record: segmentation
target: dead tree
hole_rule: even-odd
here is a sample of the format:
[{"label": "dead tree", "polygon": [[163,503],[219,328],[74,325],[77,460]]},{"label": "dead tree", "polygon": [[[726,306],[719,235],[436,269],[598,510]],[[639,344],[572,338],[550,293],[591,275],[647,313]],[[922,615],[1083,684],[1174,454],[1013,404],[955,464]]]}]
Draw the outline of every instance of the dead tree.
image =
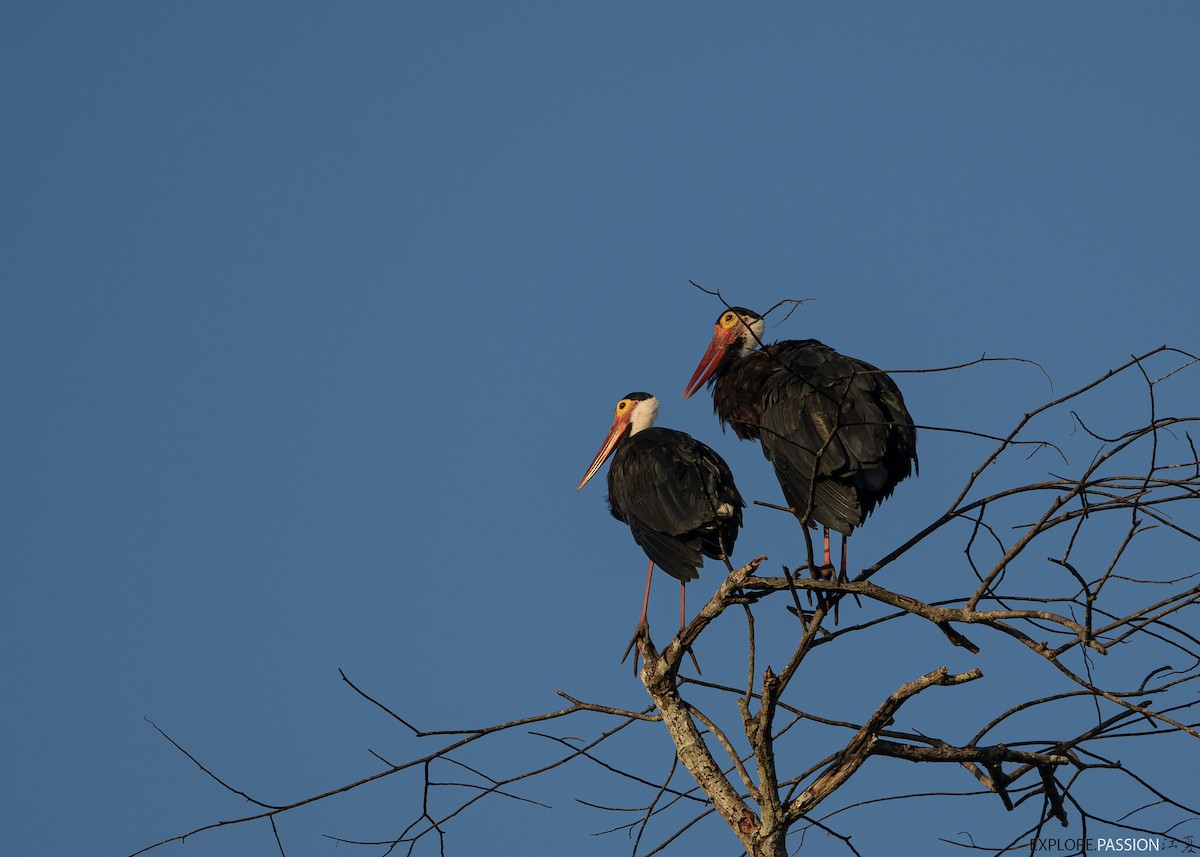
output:
[{"label": "dead tree", "polygon": [[[1147,776],[1119,762],[1110,748],[1154,740],[1182,741],[1178,751],[1198,755],[1200,640],[1193,632],[1200,591],[1200,465],[1191,433],[1200,417],[1168,414],[1178,399],[1195,404],[1196,357],[1160,346],[1025,414],[1006,435],[991,438],[989,450],[948,506],[908,539],[844,583],[813,572],[813,557],[770,575],[764,556],[732,571],[690,623],[660,651],[648,634],[639,641],[640,675],[651,703],[639,712],[579,700],[560,691],[566,707],[485,728],[423,732],[342,675],[348,685],[415,735],[436,744],[428,753],[380,767],[356,781],[279,806],[260,802],[193,759],[216,782],[255,805],[254,812],[210,823],[146,847],[136,855],[222,826],[268,823],[286,855],[278,820],[320,802],[408,772],[421,779],[423,797],[409,824],[377,842],[338,837],[338,842],[380,846],[375,852],[412,854],[419,845],[445,853],[445,830],[485,798],[529,801],[530,782],[570,763],[591,762],[645,794],[637,807],[598,809],[630,816],[614,828],[631,834],[633,855],[663,852],[695,825],[718,816],[748,856],[777,857],[794,852],[808,830],[824,831],[858,855],[850,834],[833,816],[868,804],[835,799],[847,782],[869,780],[872,758],[929,764],[951,789],[965,778],[976,795],[1020,819],[1020,833],[986,850],[1033,852],[1048,828],[1075,819],[1184,844],[1177,824],[1200,814],[1193,797],[1167,794]],[[822,709],[830,695],[803,692],[817,659],[835,651],[842,664],[917,638],[912,665],[852,719]],[[685,651],[700,651],[713,622],[729,612],[745,625],[745,660],[738,679],[683,676]],[[535,734],[561,750],[554,760],[495,777],[461,760],[465,748],[515,732]],[[607,750],[635,729],[664,731],[674,744],[677,764],[658,781],[607,762]],[[1147,810],[1116,817],[1090,805],[1087,785],[1094,776],[1123,789],[1127,805]],[[1131,378],[1144,393],[1138,405],[1087,413],[1088,398]],[[1042,432],[1048,417],[1068,415],[1091,457],[1063,456],[1058,441]],[[549,732],[568,718],[576,735],[582,717],[600,718],[590,741]],[[1040,479],[1004,481],[1014,461],[1041,468]],[[960,708],[954,695],[982,685],[995,686],[985,699]],[[995,672],[990,648],[1002,648],[1021,675]],[[765,652],[760,624],[784,619],[791,632],[773,634]],[[1165,547],[1195,559],[1174,566],[1157,561]],[[834,607],[849,595],[862,606],[842,605],[840,625],[830,621]],[[912,799],[911,792],[880,790],[879,800]],[[938,705],[919,707],[918,702],[937,695]],[[442,769],[460,774],[443,781]]]}]

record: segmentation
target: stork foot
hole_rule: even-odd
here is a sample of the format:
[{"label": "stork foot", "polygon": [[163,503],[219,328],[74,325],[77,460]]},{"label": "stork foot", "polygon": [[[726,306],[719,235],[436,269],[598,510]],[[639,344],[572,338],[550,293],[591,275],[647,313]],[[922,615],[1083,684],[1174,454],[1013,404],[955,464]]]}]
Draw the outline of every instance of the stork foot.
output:
[{"label": "stork foot", "polygon": [[[840,583],[848,583],[849,581],[848,575],[844,567],[838,572],[837,581]],[[858,593],[851,593],[858,607],[862,608],[862,603]]]},{"label": "stork foot", "polygon": [[[622,656],[620,663],[624,663],[630,653],[634,648],[636,643],[643,638],[649,639],[649,628],[648,623],[644,617],[638,624]],[[638,675],[638,663],[639,655],[635,653],[633,668],[634,675]]]},{"label": "stork foot", "polygon": [[[834,580],[836,573],[836,569],[830,564],[826,564],[821,566],[816,566],[810,567],[810,575],[813,580],[830,581]],[[816,591],[816,610],[825,610],[829,609],[830,594],[822,591]],[[812,605],[812,589],[809,592],[809,604]]]}]

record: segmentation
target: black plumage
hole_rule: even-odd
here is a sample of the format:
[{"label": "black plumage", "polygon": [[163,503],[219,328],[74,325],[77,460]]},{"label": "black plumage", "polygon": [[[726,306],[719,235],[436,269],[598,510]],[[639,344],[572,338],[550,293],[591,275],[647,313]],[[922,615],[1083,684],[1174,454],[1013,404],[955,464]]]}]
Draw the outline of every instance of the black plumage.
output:
[{"label": "black plumage", "polygon": [[581,489],[611,455],[613,460],[608,473],[608,498],[611,515],[629,525],[632,535],[649,559],[645,595],[635,641],[645,628],[651,579],[656,565],[680,581],[680,623],[685,622],[685,582],[696,579],[705,556],[727,561],[734,548],[745,505],[726,463],[713,449],[682,432],[653,426],[659,401],[648,393],[630,393],[618,402],[610,430],[577,488]]},{"label": "black plumage", "polygon": [[867,362],[843,355],[817,340],[790,340],[759,347],[763,319],[756,313],[738,306],[718,317],[714,338],[688,386],[687,398],[707,381],[713,390],[714,408],[723,426],[728,425],[740,439],[759,440],[765,457],[772,462],[786,500],[801,523],[815,522],[848,536],[899,483],[917,470],[916,431],[898,386],[887,374]]},{"label": "black plumage", "polygon": [[629,525],[634,538],[653,563],[682,582],[696,579],[704,557],[722,560],[732,554],[745,504],[736,487],[730,469],[718,454],[686,433],[653,426],[625,438],[616,448],[608,474],[608,499],[612,516]]}]

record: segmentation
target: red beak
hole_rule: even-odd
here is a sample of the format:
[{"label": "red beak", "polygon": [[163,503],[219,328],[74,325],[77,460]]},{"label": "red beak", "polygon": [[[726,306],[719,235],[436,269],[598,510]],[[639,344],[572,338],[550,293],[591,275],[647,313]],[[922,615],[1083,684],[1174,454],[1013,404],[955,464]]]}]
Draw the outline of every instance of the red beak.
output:
[{"label": "red beak", "polygon": [[630,425],[631,407],[625,413],[616,417],[598,452],[577,487],[578,492],[596,473],[622,440],[623,440]]},{"label": "red beak", "polygon": [[712,374],[729,348],[735,341],[736,335],[733,330],[723,330],[719,325],[715,325],[714,334],[696,369],[686,387],[682,397],[686,400],[702,388],[704,384]]}]

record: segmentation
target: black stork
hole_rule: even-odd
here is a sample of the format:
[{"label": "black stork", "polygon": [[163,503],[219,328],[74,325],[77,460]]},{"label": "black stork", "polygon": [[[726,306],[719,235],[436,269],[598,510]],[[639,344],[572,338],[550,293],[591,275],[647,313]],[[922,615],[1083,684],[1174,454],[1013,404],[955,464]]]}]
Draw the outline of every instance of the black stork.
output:
[{"label": "black stork", "polygon": [[687,400],[707,382],[713,389],[714,409],[724,427],[728,424],[740,439],[759,440],[764,456],[771,461],[789,507],[805,528],[819,522],[824,528],[824,563],[830,567],[829,529],[843,534],[840,579],[846,578],[846,538],[899,483],[917,470],[916,430],[899,388],[887,374],[862,360],[846,356],[816,340],[789,340],[763,346],[764,318],[751,310],[734,306],[719,314],[711,341],[683,394]]},{"label": "black stork", "polygon": [[618,401],[612,426],[576,490],[582,489],[611,454],[613,458],[608,474],[608,500],[612,516],[629,525],[632,535],[650,560],[640,619],[634,640],[648,628],[646,616],[653,568],[656,564],[681,582],[680,619],[682,629],[685,616],[685,583],[698,578],[704,556],[728,562],[742,521],[743,502],[726,462],[709,447],[684,432],[653,426],[660,405],[655,397],[645,392],[632,392]]}]

